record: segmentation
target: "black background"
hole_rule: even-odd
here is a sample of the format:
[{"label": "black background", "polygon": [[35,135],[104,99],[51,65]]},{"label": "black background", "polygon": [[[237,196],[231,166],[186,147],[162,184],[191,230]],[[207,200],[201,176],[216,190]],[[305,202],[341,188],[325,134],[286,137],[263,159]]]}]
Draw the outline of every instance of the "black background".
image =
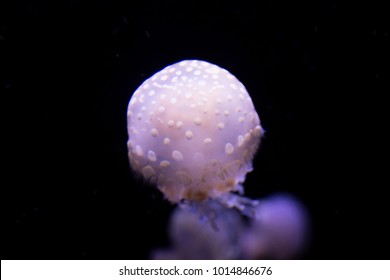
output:
[{"label": "black background", "polygon": [[387,108],[383,98],[389,94],[387,76],[390,29],[385,25],[386,9],[374,4],[348,4],[335,1],[193,1],[33,1],[2,1],[0,5],[1,122],[1,182],[2,232],[1,259],[147,259],[152,248],[168,246],[167,225],[172,207],[158,191],[135,180],[129,169],[127,154],[126,108],[132,93],[147,78],[165,66],[184,59],[202,59],[226,68],[243,82],[251,95],[266,132],[262,146],[255,160],[254,171],[246,178],[246,194],[251,197],[263,197],[276,192],[291,192],[306,205],[312,220],[312,238],[308,252],[303,257],[309,259],[389,259],[388,210],[386,195],[387,184],[381,175],[389,164],[382,148]]}]

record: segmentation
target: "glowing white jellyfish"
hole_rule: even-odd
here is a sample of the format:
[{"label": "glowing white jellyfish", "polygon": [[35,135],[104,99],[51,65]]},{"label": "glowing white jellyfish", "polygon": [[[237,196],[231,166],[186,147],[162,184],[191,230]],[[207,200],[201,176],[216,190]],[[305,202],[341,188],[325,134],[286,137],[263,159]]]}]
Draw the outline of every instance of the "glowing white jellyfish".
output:
[{"label": "glowing white jellyfish", "polygon": [[[288,258],[297,256],[304,248],[307,229],[307,221],[304,210],[295,199],[285,196],[280,196],[259,202],[242,196],[243,190],[242,184],[248,172],[252,171],[252,160],[259,146],[263,132],[258,115],[250,97],[243,84],[226,70],[204,61],[186,60],[169,66],[158,72],[144,82],[133,94],[128,107],[128,151],[131,167],[146,180],[160,189],[168,200],[181,206],[175,210],[171,220],[169,231],[174,246],[170,249],[154,251],[153,258],[184,259],[207,259]],[[246,222],[240,214],[251,217]]]},{"label": "glowing white jellyfish", "polygon": [[243,193],[242,184],[247,173],[252,170],[252,159],[259,146],[263,130],[260,124],[260,120],[249,95],[243,84],[228,71],[205,61],[185,60],[169,66],[158,72],[144,82],[133,94],[128,107],[128,151],[131,167],[145,179],[159,188],[168,200],[174,203],[185,201],[200,203],[210,198],[217,200],[230,207],[244,208],[245,199],[237,195],[232,195],[232,192]]}]

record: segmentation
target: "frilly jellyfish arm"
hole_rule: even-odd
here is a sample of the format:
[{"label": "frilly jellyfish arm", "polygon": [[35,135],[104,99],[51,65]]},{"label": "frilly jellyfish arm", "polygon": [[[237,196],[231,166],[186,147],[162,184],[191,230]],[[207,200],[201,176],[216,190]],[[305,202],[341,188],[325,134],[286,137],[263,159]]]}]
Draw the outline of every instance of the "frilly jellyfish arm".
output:
[{"label": "frilly jellyfish arm", "polygon": [[186,60],[169,66],[158,72],[144,82],[133,94],[128,107],[128,153],[131,167],[145,179],[158,187],[169,201],[176,203],[184,200],[190,203],[201,203],[210,198],[217,200],[230,207],[245,208],[245,204],[251,202],[232,194],[232,192],[243,192],[242,184],[245,179],[246,174],[252,170],[252,159],[259,146],[263,130],[260,124],[260,120],[248,92],[240,81],[226,70],[204,61]]}]

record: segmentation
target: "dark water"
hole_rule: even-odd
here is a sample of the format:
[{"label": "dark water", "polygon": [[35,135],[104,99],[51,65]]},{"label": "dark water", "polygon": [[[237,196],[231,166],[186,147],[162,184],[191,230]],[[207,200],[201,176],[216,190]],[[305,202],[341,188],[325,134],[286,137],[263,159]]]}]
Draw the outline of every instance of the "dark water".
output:
[{"label": "dark water", "polygon": [[131,95],[141,82],[163,67],[183,59],[203,59],[227,69],[241,80],[251,95],[266,133],[262,146],[254,164],[255,171],[248,176],[245,186],[249,197],[263,197],[275,192],[288,192],[299,198],[307,207],[312,218],[313,236],[311,246],[304,259],[389,259],[388,231],[385,227],[389,210],[385,205],[387,184],[382,181],[385,163],[383,132],[386,108],[383,98],[388,91],[389,29],[384,24],[386,10],[374,5],[352,6],[332,1],[323,2],[279,1],[186,1],[74,1],[51,1],[49,5],[43,1],[3,1],[0,5],[0,67],[4,70],[0,78],[1,106],[1,155],[2,259],[146,259],[153,248],[167,246],[167,222],[173,208],[158,191],[134,178],[129,169],[127,155],[126,108]]}]

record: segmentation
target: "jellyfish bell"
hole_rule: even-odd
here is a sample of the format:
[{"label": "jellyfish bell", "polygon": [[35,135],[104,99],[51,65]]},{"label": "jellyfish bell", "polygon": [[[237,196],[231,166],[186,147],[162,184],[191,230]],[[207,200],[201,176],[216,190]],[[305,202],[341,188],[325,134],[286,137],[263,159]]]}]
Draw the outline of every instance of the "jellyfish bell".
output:
[{"label": "jellyfish bell", "polygon": [[142,83],[132,96],[128,108],[128,152],[131,168],[149,182],[156,185],[170,202],[176,203],[183,201],[201,203],[210,198],[231,206],[236,206],[246,203],[231,194],[235,192],[242,193],[246,174],[252,170],[252,160],[259,146],[263,132],[258,114],[244,85],[234,76],[223,68],[204,61],[194,60],[185,60],[166,67]]}]

